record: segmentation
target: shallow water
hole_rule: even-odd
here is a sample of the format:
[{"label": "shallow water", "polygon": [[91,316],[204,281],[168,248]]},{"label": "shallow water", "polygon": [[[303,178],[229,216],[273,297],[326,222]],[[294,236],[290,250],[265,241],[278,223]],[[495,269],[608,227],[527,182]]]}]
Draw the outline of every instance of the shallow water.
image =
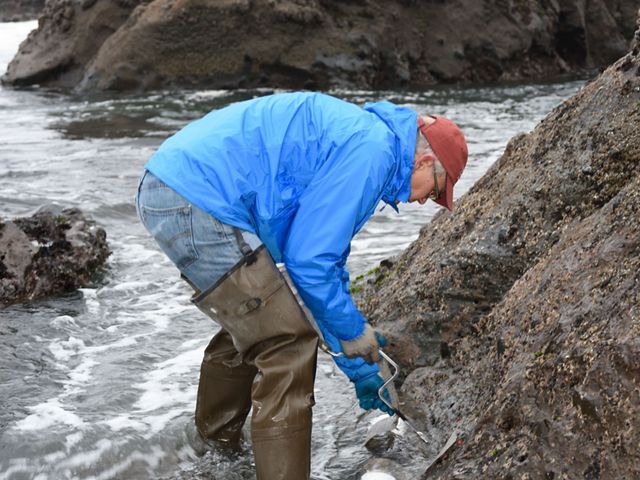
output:
[{"label": "shallow water", "polygon": [[[33,89],[14,90],[0,87],[0,216],[7,218],[32,214],[39,206],[49,203],[80,207],[106,229],[112,252],[107,273],[91,287],[63,296],[0,310],[0,479],[145,478],[167,476],[190,478],[208,475],[220,480],[253,478],[250,449],[232,458],[209,454],[199,460],[189,441],[199,366],[204,348],[216,327],[188,303],[189,288],[178,280],[177,272],[158,250],[136,219],[132,196],[143,165],[161,140],[190,120],[233,101],[265,94],[271,91],[168,91],[142,95],[83,96]],[[528,131],[556,105],[574,93],[583,82],[477,88],[441,88],[415,93],[352,91],[330,92],[356,103],[385,98],[427,112],[449,116],[461,125],[469,141],[470,161],[455,193],[463,195],[498,157],[512,135]],[[321,354],[318,373],[313,444],[313,479],[385,479],[396,470],[418,473],[422,465],[418,451],[408,446],[395,464],[372,466],[370,454],[363,446],[371,414],[360,419],[351,386],[328,358]],[[399,216],[389,208],[377,213],[354,240],[349,264],[352,274],[361,273],[406,247],[437,210],[430,202],[424,206],[403,205]],[[4,70],[19,43],[36,23],[0,24],[0,72]]]}]

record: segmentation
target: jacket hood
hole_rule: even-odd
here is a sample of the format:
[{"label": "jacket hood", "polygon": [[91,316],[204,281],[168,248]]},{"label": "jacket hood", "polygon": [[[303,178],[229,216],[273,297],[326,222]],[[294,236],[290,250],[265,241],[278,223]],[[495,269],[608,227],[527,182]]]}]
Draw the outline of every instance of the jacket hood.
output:
[{"label": "jacket hood", "polygon": [[382,200],[391,206],[397,211],[396,201],[405,202],[409,200],[411,184],[411,176],[413,169],[417,130],[417,114],[414,110],[396,105],[388,101],[366,103],[364,109],[380,118],[396,136],[396,155],[399,160],[394,177],[383,193]]}]

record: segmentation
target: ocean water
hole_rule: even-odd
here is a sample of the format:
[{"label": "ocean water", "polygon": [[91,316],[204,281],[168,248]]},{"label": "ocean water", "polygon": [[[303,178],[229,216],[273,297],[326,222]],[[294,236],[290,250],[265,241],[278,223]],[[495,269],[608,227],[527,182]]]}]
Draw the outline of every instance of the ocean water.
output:
[{"label": "ocean water", "polygon": [[[163,139],[189,121],[232,102],[273,92],[269,90],[234,91],[204,90],[82,96],[64,91],[0,88],[0,218],[30,215],[44,204],[79,207],[106,229],[112,252],[106,273],[93,284],[75,293],[0,309],[0,479],[81,479],[214,478],[221,480],[254,478],[249,444],[235,457],[212,452],[199,456],[193,445],[192,421],[201,353],[217,327],[189,304],[189,289],[137,221],[133,200],[136,184],[144,163]],[[500,155],[511,136],[529,131],[553,108],[581,88],[581,80],[558,83],[517,85],[477,88],[439,88],[418,92],[336,90],[331,93],[358,104],[385,98],[425,113],[441,114],[455,119],[465,132],[470,148],[469,164],[455,192],[462,196]],[[375,414],[364,415],[357,407],[351,385],[324,354],[319,361],[314,420],[312,475],[315,480],[338,479],[386,480],[417,477],[426,462],[408,433],[399,428],[397,435],[406,437],[405,450],[392,462],[378,462],[362,444]],[[400,215],[387,208],[376,213],[353,241],[349,267],[353,276],[362,273],[408,246],[439,209],[430,201],[424,206],[402,204]],[[0,23],[0,71],[4,71],[17,48],[37,22]]]}]

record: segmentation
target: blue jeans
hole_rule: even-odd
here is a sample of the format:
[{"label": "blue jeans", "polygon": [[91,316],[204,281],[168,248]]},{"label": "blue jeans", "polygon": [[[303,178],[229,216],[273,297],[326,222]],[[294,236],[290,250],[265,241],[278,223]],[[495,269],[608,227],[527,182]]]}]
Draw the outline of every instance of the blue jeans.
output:
[{"label": "blue jeans", "polygon": [[[145,171],[139,182],[136,204],[138,214],[144,226],[154,238],[160,247],[192,285],[203,291],[212,285],[238,262],[243,257],[232,226],[223,223],[182,197],[149,171]],[[259,247],[263,242],[253,233],[241,230],[242,236],[252,249]]]}]

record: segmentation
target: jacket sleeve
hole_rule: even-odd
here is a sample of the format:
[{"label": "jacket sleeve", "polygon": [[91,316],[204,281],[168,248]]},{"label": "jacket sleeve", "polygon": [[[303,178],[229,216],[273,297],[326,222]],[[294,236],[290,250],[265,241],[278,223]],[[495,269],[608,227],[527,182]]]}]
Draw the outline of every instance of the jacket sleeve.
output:
[{"label": "jacket sleeve", "polygon": [[[284,259],[288,272],[306,305],[311,311],[327,345],[334,351],[341,351],[339,340],[352,340],[363,333],[365,320],[353,302],[348,287],[349,283],[345,263],[352,237],[372,213],[380,199],[385,186],[394,173],[395,160],[390,147],[375,138],[375,132],[358,133],[333,151],[300,197],[298,210],[290,229],[284,253]],[[378,371],[377,366],[368,364],[361,359],[339,358],[335,361],[351,380],[355,381]]]}]

